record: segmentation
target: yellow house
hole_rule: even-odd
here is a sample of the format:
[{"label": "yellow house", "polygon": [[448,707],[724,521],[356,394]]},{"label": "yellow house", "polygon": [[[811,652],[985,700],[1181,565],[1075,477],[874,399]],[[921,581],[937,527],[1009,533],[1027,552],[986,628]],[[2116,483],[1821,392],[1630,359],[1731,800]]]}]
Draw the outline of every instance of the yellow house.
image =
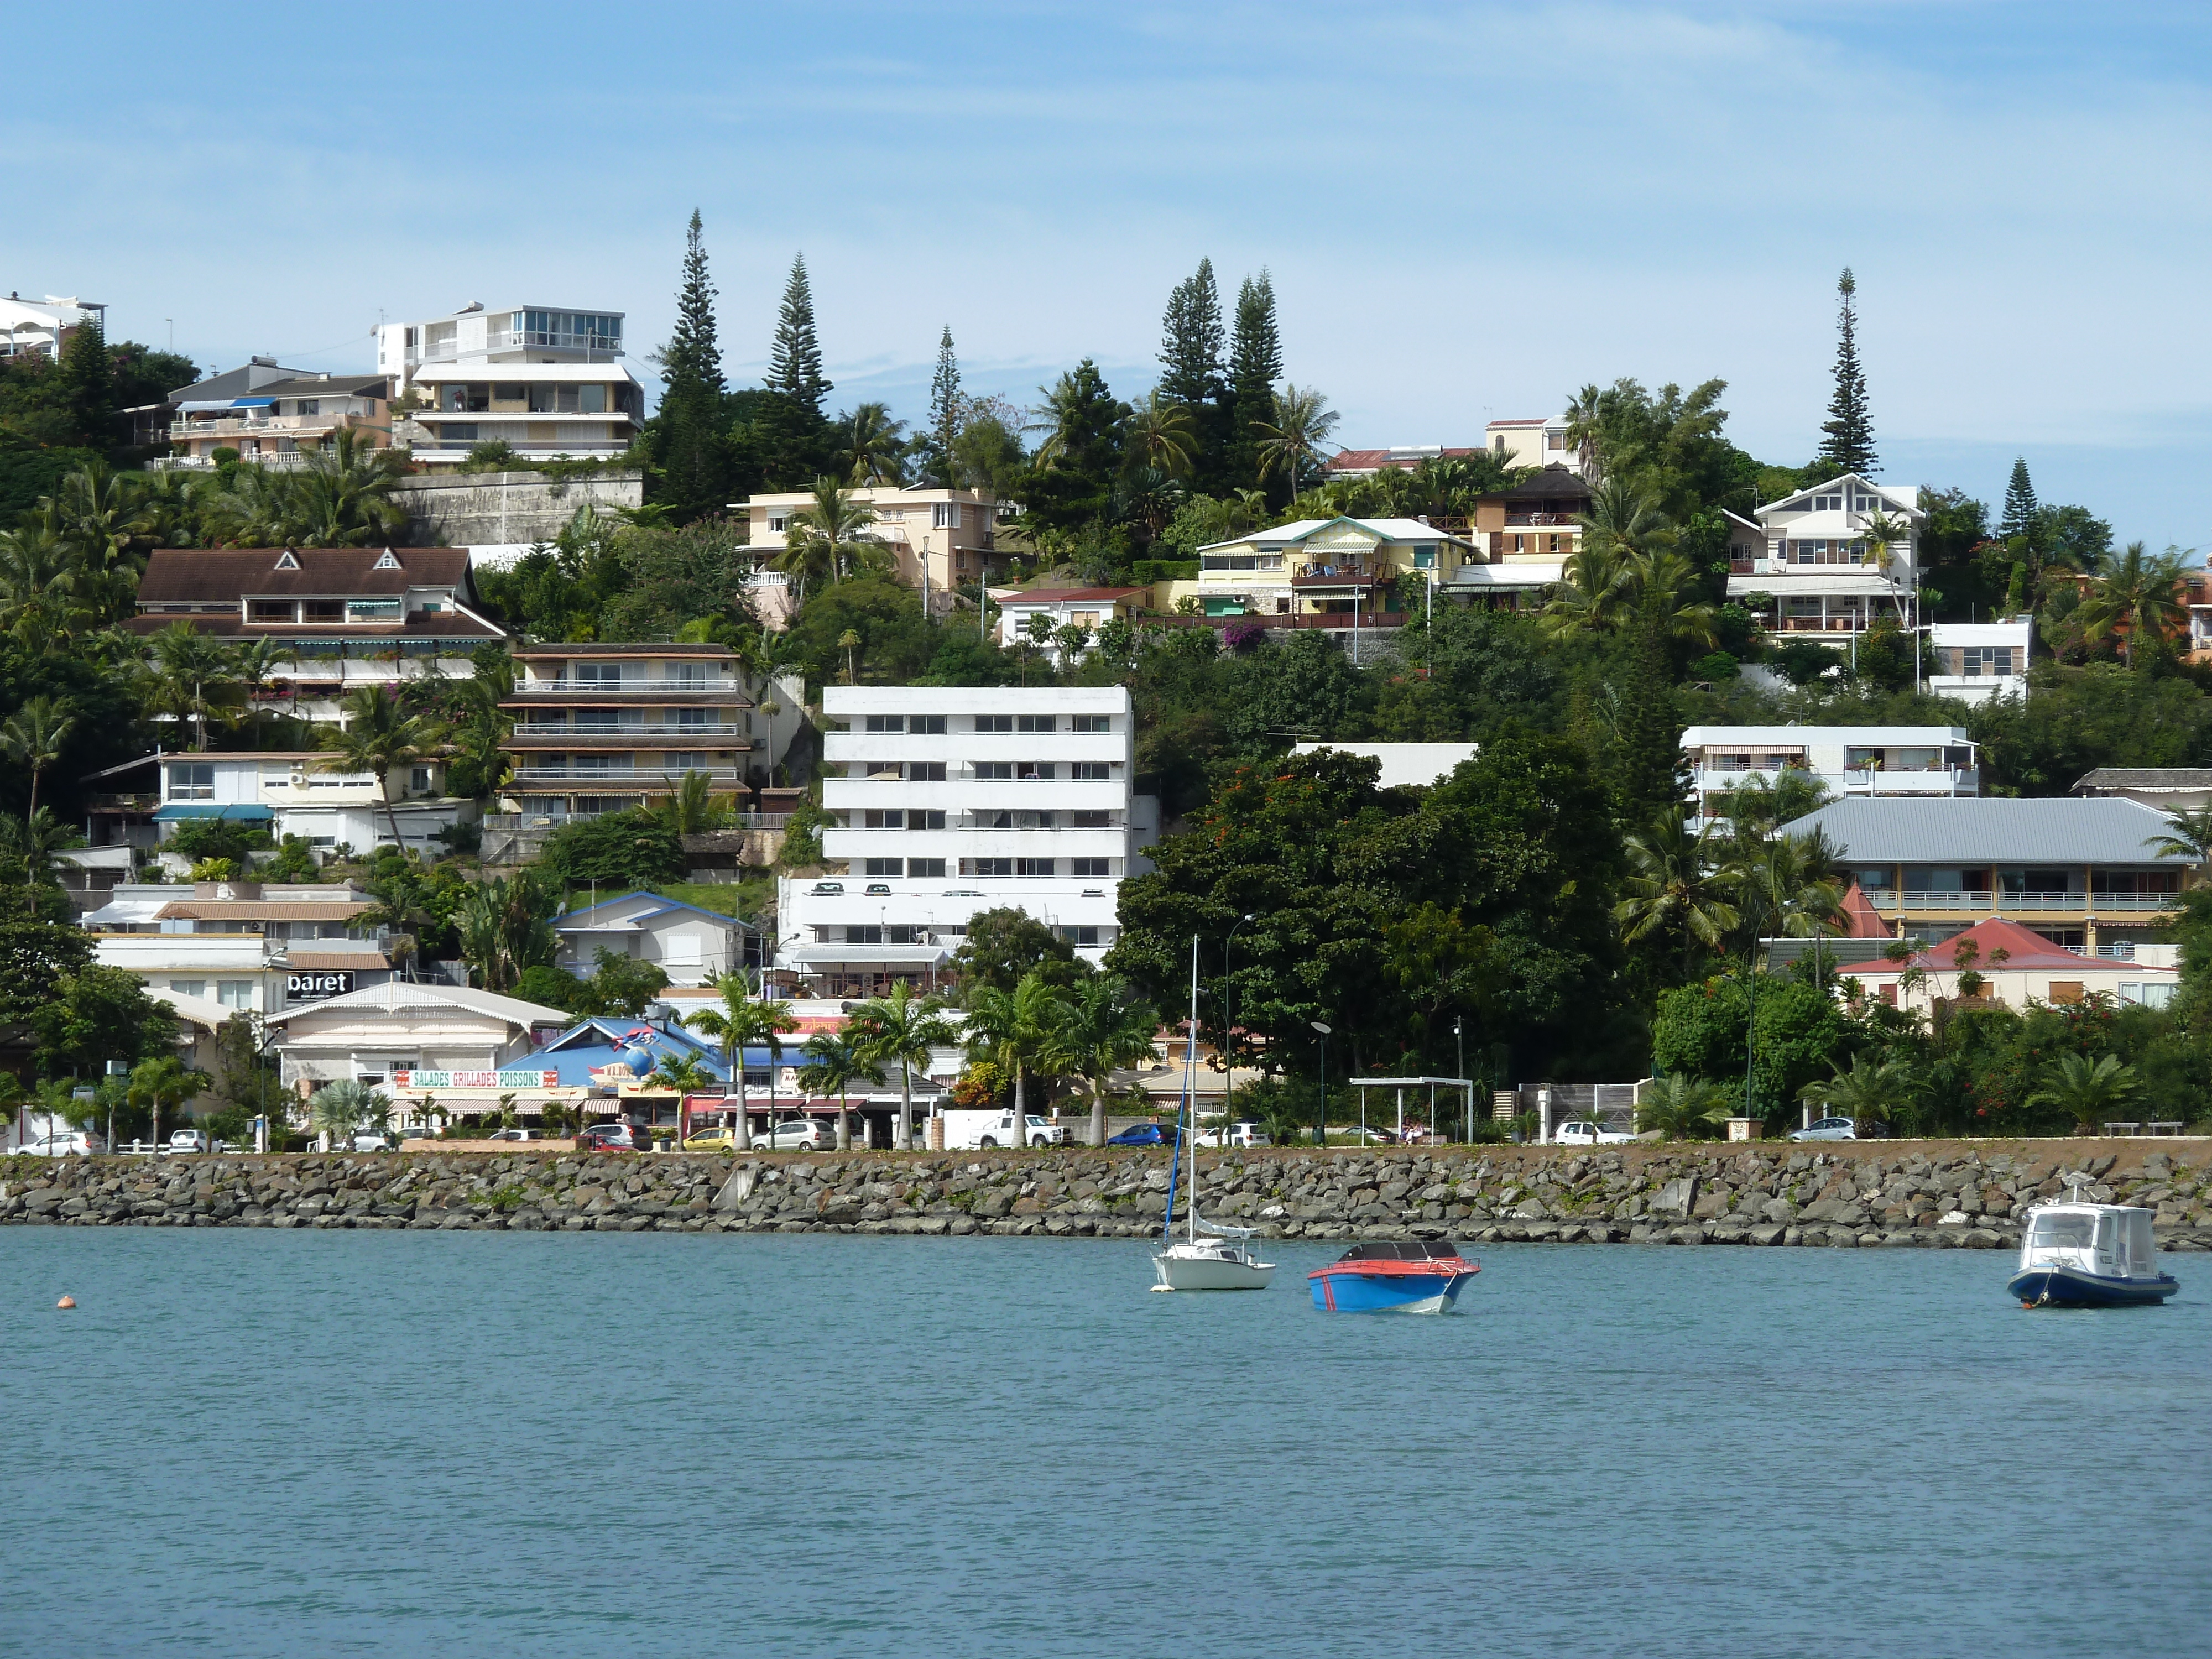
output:
[{"label": "yellow house", "polygon": [[1449,584],[1462,564],[1481,562],[1472,543],[1419,519],[1356,519],[1342,516],[1323,520],[1304,520],[1200,548],[1199,577],[1158,585],[1162,609],[1175,610],[1187,599],[1195,599],[1206,616],[1299,616],[1388,612],[1420,605],[1429,583]]}]

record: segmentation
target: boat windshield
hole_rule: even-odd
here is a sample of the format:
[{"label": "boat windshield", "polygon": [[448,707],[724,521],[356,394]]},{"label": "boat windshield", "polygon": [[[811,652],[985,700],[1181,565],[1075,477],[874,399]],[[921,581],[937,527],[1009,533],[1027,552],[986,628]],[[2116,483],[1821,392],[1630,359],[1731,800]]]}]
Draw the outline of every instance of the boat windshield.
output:
[{"label": "boat windshield", "polygon": [[2088,1249],[2092,1245],[2095,1218],[2086,1214],[2061,1213],[2039,1215],[2035,1218],[2030,1235],[2031,1245],[2042,1248]]}]

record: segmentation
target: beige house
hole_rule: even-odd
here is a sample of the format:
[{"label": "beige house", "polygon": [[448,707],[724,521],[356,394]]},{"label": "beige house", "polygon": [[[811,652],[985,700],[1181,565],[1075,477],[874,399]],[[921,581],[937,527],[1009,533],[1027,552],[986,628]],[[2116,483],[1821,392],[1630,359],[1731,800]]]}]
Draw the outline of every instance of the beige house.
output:
[{"label": "beige house", "polygon": [[1580,453],[1569,437],[1567,419],[1563,415],[1548,417],[1510,418],[1489,422],[1486,432],[1489,449],[1513,466],[1539,468],[1559,465],[1579,474],[1581,468]]},{"label": "beige house", "polygon": [[[871,512],[873,520],[859,532],[859,539],[884,545],[893,556],[899,581],[920,588],[926,571],[933,613],[949,610],[951,592],[1001,577],[1008,557],[995,548],[998,505],[994,496],[976,490],[885,485],[854,487],[848,493],[853,504]],[[763,563],[787,544],[793,518],[813,507],[811,492],[783,492],[754,495],[746,501],[750,544]]]},{"label": "beige house", "polygon": [[234,450],[242,461],[279,469],[300,465],[304,456],[327,447],[337,432],[351,432],[356,443],[383,448],[392,441],[387,382],[383,375],[332,375],[325,374],[269,380],[233,392],[211,382],[173,394],[170,414],[171,465],[191,468],[214,467],[218,449]]}]

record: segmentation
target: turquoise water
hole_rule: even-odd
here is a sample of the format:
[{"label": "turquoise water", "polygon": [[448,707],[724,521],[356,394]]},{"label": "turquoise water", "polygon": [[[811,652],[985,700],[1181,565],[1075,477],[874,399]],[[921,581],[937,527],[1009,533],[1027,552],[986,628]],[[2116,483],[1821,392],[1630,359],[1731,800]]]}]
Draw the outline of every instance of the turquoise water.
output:
[{"label": "turquoise water", "polygon": [[1310,1309],[1302,1273],[1334,1252],[1285,1244],[1269,1292],[1213,1297],[1150,1295],[1146,1246],[1021,1239],[0,1230],[0,1357],[15,1431],[0,1469],[0,1653],[813,1655],[1762,1655],[2201,1652],[2208,1648],[2212,1268],[2179,1257],[2184,1296],[2163,1310],[2025,1315],[2002,1296],[2002,1252],[1498,1247],[1453,1318],[1333,1317]]}]

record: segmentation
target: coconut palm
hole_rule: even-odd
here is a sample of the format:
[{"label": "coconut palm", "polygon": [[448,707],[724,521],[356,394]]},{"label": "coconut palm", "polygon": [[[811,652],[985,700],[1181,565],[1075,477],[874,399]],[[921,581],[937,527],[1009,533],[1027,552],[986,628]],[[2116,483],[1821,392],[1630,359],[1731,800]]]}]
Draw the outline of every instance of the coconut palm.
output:
[{"label": "coconut palm", "polygon": [[898,1139],[902,1148],[911,1150],[915,1142],[911,1085],[915,1072],[927,1066],[932,1049],[954,1045],[960,1038],[939,998],[915,996],[907,982],[895,982],[888,996],[867,1000],[854,1010],[845,1033],[871,1064],[898,1066],[901,1097]]},{"label": "coconut palm", "polygon": [[436,747],[434,734],[423,718],[405,714],[391,690],[379,684],[359,688],[344,700],[343,725],[321,732],[322,748],[331,752],[315,763],[319,770],[374,775],[395,848],[405,851],[390,791],[390,774],[429,757]]},{"label": "coconut palm", "polygon": [[1567,441],[1575,446],[1583,477],[1594,486],[1601,482],[1602,473],[1599,446],[1604,395],[1595,384],[1588,384],[1569,401],[1565,412]]},{"label": "coconut palm", "polygon": [[766,1047],[769,1054],[769,1120],[772,1134],[775,1121],[777,1073],[783,1053],[782,1036],[797,1029],[797,1021],[787,1001],[753,998],[750,981],[740,972],[724,972],[709,981],[723,1000],[720,1007],[701,1010],[685,1017],[684,1023],[723,1045],[731,1086],[739,1102],[739,1139],[750,1144],[749,1116],[744,1106],[744,1054],[749,1046]]},{"label": "coconut palm", "polygon": [[1727,872],[1751,950],[1755,952],[1758,940],[1765,937],[1817,938],[1833,934],[1841,929],[1843,888],[1836,876],[1838,852],[1820,829],[1804,833],[1781,835],[1741,850]]},{"label": "coconut palm", "polygon": [[860,404],[846,420],[842,454],[851,457],[848,477],[854,484],[902,484],[904,480],[903,458],[905,422],[891,419],[887,404],[877,401]]},{"label": "coconut palm", "polygon": [[2198,865],[2212,861],[2212,805],[2195,810],[2173,812],[2169,816],[2166,830],[2163,834],[2146,839],[2143,844],[2159,856],[2183,858]]},{"label": "coconut palm", "polygon": [[1106,1091],[1110,1073],[1150,1056],[1158,1024],[1158,1014],[1127,981],[1112,975],[1097,975],[1087,979],[1061,999],[1050,1048],[1066,1057],[1069,1073],[1084,1079],[1091,1095],[1091,1145],[1103,1146],[1106,1136]]},{"label": "coconut palm", "polygon": [[1827,1115],[1849,1116],[1857,1123],[1893,1124],[1914,1115],[1920,1087],[1910,1066],[1899,1060],[1879,1060],[1863,1053],[1854,1057],[1849,1069],[1834,1063],[1832,1079],[1808,1083],[1800,1091],[1800,1097]]},{"label": "coconut palm", "polygon": [[1565,562],[1560,581],[1553,586],[1539,616],[1540,625],[1553,637],[1562,639],[1583,631],[1609,631],[1618,628],[1633,613],[1637,597],[1637,574],[1632,561],[1614,545],[1586,537]]},{"label": "coconut palm", "polygon": [[44,772],[60,759],[76,725],[73,707],[67,699],[43,695],[28,699],[0,728],[0,753],[28,772],[30,784],[27,817],[36,818],[39,788]]},{"label": "coconut palm", "polygon": [[830,574],[833,585],[840,580],[846,556],[858,550],[858,532],[876,521],[873,509],[853,500],[848,490],[835,477],[823,476],[814,481],[811,505],[789,518],[789,526],[803,529],[826,547],[830,558]]},{"label": "coconut palm", "polygon": [[235,467],[222,485],[206,498],[202,515],[203,533],[213,546],[254,547],[296,544],[311,542],[292,478],[257,465]]},{"label": "coconut palm", "polygon": [[1607,479],[1595,486],[1588,512],[1577,517],[1584,544],[1596,543],[1631,559],[1644,559],[1673,544],[1674,532],[1650,493],[1635,489],[1625,479]]},{"label": "coconut palm", "polygon": [[209,1080],[204,1074],[187,1069],[175,1056],[163,1056],[140,1061],[131,1073],[126,1097],[131,1104],[151,1109],[151,1139],[158,1147],[163,1108],[179,1109],[206,1088]]},{"label": "coconut palm", "polygon": [[2154,650],[2164,648],[2172,634],[2185,623],[2187,611],[2182,599],[2183,553],[2172,548],[2163,555],[2149,556],[2142,542],[2130,543],[2108,574],[2095,581],[2076,613],[2083,626],[2084,637],[2094,641],[2118,634],[2126,666],[2134,667],[2134,652],[2139,640]]},{"label": "coconut palm", "polygon": [[394,489],[405,475],[408,458],[398,449],[374,445],[355,430],[341,428],[325,447],[308,453],[291,487],[292,510],[305,533],[301,538],[314,546],[355,546],[373,544],[405,532],[409,520],[408,510],[392,498]]},{"label": "coconut palm", "polygon": [[[264,636],[245,643],[231,651],[233,670],[246,703],[251,706],[258,694],[275,690],[278,668],[289,663],[297,667],[300,657],[295,642]],[[294,698],[296,714],[297,696],[295,679]]]},{"label": "coconut palm", "polygon": [[188,622],[178,621],[151,637],[149,678],[144,690],[144,700],[150,711],[195,727],[194,747],[204,750],[210,719],[229,724],[243,702],[243,688],[238,684],[232,653],[214,635],[196,631]]},{"label": "coconut palm", "polygon": [[1623,838],[1631,872],[1623,884],[1627,895],[1615,905],[1613,914],[1626,942],[1679,930],[1682,937],[1686,976],[1698,945],[1717,953],[1723,949],[1727,934],[1740,921],[1736,908],[1726,901],[1729,880],[1718,868],[1713,836],[1705,830],[1692,830],[1679,811],[1668,809],[1647,829]]},{"label": "coconut palm", "polygon": [[846,657],[846,665],[843,677],[844,684],[848,686],[855,684],[857,680],[857,653],[863,642],[861,636],[856,629],[847,629],[839,635],[836,642],[836,648],[844,653]]},{"label": "coconut palm", "polygon": [[49,514],[32,514],[15,531],[0,532],[0,620],[21,647],[35,653],[68,644],[80,633],[97,623],[96,584],[88,586],[77,558]]},{"label": "coconut palm", "polygon": [[1016,1135],[1024,1136],[1026,1127],[1025,1079],[1029,1070],[1072,1064],[1074,1057],[1062,1041],[1070,1028],[1065,998],[1061,991],[1033,971],[1024,975],[1011,991],[984,986],[969,997],[965,1009],[965,1045],[970,1060],[989,1060],[1013,1079]]},{"label": "coconut palm", "polygon": [[685,771],[660,809],[679,835],[698,835],[725,827],[732,821],[731,797],[713,795],[709,774],[695,769]]},{"label": "coconut palm", "polygon": [[839,1105],[836,1146],[840,1152],[849,1151],[851,1144],[848,1090],[854,1082],[883,1083],[883,1071],[848,1036],[819,1032],[807,1040],[801,1051],[807,1058],[798,1074],[799,1083],[810,1094],[836,1095]]},{"label": "coconut palm", "polygon": [[1630,556],[1630,563],[1641,613],[1674,642],[1708,650],[1717,646],[1717,606],[1693,596],[1695,574],[1687,557],[1677,551],[1663,548]]},{"label": "coconut palm", "polygon": [[1656,1079],[1636,1109],[1636,1122],[1639,1132],[1660,1131],[1670,1139],[1705,1139],[1729,1118],[1731,1109],[1728,1091],[1711,1082],[1676,1074]]},{"label": "coconut palm", "polygon": [[1296,504],[1304,476],[1319,464],[1321,449],[1339,422],[1339,414],[1328,407],[1325,395],[1314,388],[1301,389],[1287,382],[1282,392],[1275,395],[1273,422],[1254,422],[1255,428],[1264,435],[1256,451],[1262,473],[1279,471],[1285,475],[1292,487],[1292,505]]},{"label": "coconut palm", "polygon": [[2080,1134],[2092,1135],[2141,1088],[2141,1080],[2134,1068],[2108,1054],[2093,1060],[2086,1055],[2073,1054],[2060,1056],[2052,1072],[2046,1074],[2045,1086],[2028,1097],[2024,1103],[2031,1107],[2047,1105],[2058,1107],[2074,1117]]},{"label": "coconut palm", "polygon": [[462,957],[482,976],[483,988],[500,992],[512,991],[529,968],[552,963],[560,943],[550,923],[556,904],[532,868],[524,867],[510,876],[471,884],[452,908],[451,921],[459,936]]},{"label": "coconut palm", "polygon": [[1194,417],[1188,405],[1163,398],[1156,387],[1132,412],[1125,427],[1128,451],[1144,464],[1174,479],[1187,477],[1191,471],[1198,437]]}]

